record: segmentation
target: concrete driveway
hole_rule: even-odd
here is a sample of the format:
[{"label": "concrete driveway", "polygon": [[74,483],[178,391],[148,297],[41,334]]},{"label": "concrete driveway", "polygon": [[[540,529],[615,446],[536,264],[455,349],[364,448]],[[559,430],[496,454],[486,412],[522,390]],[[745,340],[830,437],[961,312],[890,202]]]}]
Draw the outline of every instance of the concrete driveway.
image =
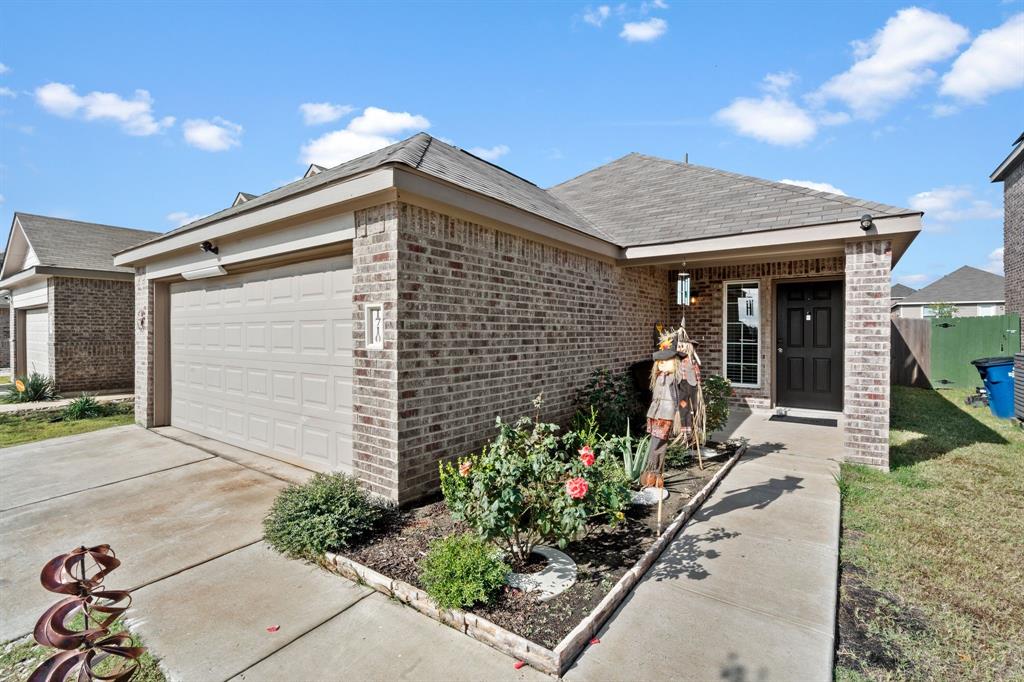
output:
[{"label": "concrete driveway", "polygon": [[511,659],[362,587],[312,566],[282,558],[262,543],[261,521],[276,494],[290,482],[309,473],[242,451],[231,451],[191,436],[187,444],[132,425],[0,450],[0,643],[29,634],[38,616],[58,598],[39,587],[39,571],[47,559],[80,545],[110,544],[124,563],[106,581],[111,588],[135,590],[128,623],[156,656],[170,679],[194,681],[356,678],[361,679],[540,679],[544,676],[527,668],[515,672]]}]

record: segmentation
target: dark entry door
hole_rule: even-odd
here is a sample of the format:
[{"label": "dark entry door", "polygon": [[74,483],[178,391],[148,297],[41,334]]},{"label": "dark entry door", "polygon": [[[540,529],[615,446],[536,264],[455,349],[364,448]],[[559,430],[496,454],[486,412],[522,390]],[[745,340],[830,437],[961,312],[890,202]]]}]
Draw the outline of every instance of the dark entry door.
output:
[{"label": "dark entry door", "polygon": [[779,284],[777,289],[776,350],[777,404],[782,406],[841,411],[843,405],[843,290],[841,281]]}]

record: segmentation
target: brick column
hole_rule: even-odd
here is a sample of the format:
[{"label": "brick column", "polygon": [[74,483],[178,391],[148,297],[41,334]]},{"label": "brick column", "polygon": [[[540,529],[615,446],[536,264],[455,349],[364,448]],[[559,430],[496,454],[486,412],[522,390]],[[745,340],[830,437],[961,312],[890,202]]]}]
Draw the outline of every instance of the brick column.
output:
[{"label": "brick column", "polygon": [[[353,328],[354,340],[353,403],[353,473],[373,491],[399,501],[397,334],[397,291],[398,271],[397,252],[398,230],[398,207],[395,202],[355,211],[355,237],[353,245]],[[365,339],[365,306],[374,303],[381,303],[384,317],[384,340],[382,349],[367,349]]]},{"label": "brick column", "polygon": [[8,365],[11,369],[11,381],[15,381],[15,376],[17,372],[16,358],[17,348],[17,327],[16,323],[17,317],[15,308],[12,303],[8,310],[9,330],[8,328],[9,338],[8,348],[9,354],[8,361]]},{"label": "brick column", "polygon": [[154,414],[154,343],[155,339],[153,319],[156,294],[156,285],[147,279],[143,268],[137,268],[135,278],[135,301],[133,325],[135,332],[134,375],[135,407],[135,420],[137,424],[148,428],[155,425]]},{"label": "brick column", "polygon": [[845,251],[845,372],[844,413],[845,421],[844,448],[847,461],[889,469],[889,401],[890,322],[889,307],[892,252],[890,240],[878,240],[847,243]]}]

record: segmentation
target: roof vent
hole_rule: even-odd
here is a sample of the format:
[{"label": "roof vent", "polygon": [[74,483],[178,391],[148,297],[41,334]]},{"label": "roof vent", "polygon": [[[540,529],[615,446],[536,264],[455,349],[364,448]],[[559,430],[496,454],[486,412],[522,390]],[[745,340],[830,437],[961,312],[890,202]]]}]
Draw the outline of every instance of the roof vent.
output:
[{"label": "roof vent", "polygon": [[328,169],[327,168],[316,164],[311,164],[306,172],[303,177],[305,179],[313,176],[318,174]]},{"label": "roof vent", "polygon": [[232,207],[236,207],[244,203],[257,197],[258,195],[243,192],[239,192],[236,196],[233,202]]}]

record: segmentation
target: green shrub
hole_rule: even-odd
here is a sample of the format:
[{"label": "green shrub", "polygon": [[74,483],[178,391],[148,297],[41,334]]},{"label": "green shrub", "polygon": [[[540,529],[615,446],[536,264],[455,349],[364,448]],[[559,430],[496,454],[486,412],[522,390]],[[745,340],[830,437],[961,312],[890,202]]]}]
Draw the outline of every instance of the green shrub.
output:
[{"label": "green shrub", "polygon": [[597,416],[598,427],[602,433],[613,435],[622,435],[631,421],[639,414],[642,408],[640,404],[631,377],[626,373],[613,374],[609,369],[598,369],[593,371],[587,381],[576,393],[575,400],[578,416],[581,412],[583,420],[593,410]]},{"label": "green shrub", "polygon": [[729,413],[729,405],[728,400],[732,393],[731,382],[723,376],[717,375],[710,375],[702,378],[702,391],[706,407],[706,435],[724,428],[727,422]]},{"label": "green shrub", "polygon": [[327,474],[318,473],[305,484],[290,486],[279,494],[263,523],[266,540],[281,553],[292,557],[316,560],[326,551],[337,551],[355,545],[382,529],[391,516],[391,506],[382,500],[371,497],[354,478],[338,473]]},{"label": "green shrub", "polygon": [[13,383],[7,387],[7,391],[3,396],[3,401],[9,403],[20,403],[25,402],[48,401],[57,398],[54,381],[50,377],[33,372],[27,376],[17,377]]},{"label": "green shrub", "polygon": [[497,418],[498,437],[479,454],[440,465],[441,490],[454,518],[467,522],[481,537],[506,549],[517,566],[525,561],[535,545],[542,542],[563,547],[572,539],[582,535],[588,525],[598,519],[618,522],[630,500],[631,494],[620,463],[612,453],[594,450],[598,444],[586,441],[574,431],[559,438],[556,425],[535,422],[524,416],[512,426]]},{"label": "green shrub", "polygon": [[511,568],[502,560],[501,553],[492,545],[470,534],[460,534],[441,539],[432,543],[426,556],[420,564],[420,579],[426,591],[438,605],[444,608],[468,607],[478,603],[488,603],[501,588]]},{"label": "green shrub", "polygon": [[64,408],[61,415],[62,420],[67,421],[73,421],[98,417],[103,416],[108,413],[106,407],[98,401],[95,397],[87,395],[83,395],[75,399]]},{"label": "green shrub", "polygon": [[603,446],[621,459],[624,473],[627,479],[634,484],[638,482],[642,473],[646,470],[649,454],[650,436],[634,438],[628,425],[624,436],[614,436],[607,439]]}]

